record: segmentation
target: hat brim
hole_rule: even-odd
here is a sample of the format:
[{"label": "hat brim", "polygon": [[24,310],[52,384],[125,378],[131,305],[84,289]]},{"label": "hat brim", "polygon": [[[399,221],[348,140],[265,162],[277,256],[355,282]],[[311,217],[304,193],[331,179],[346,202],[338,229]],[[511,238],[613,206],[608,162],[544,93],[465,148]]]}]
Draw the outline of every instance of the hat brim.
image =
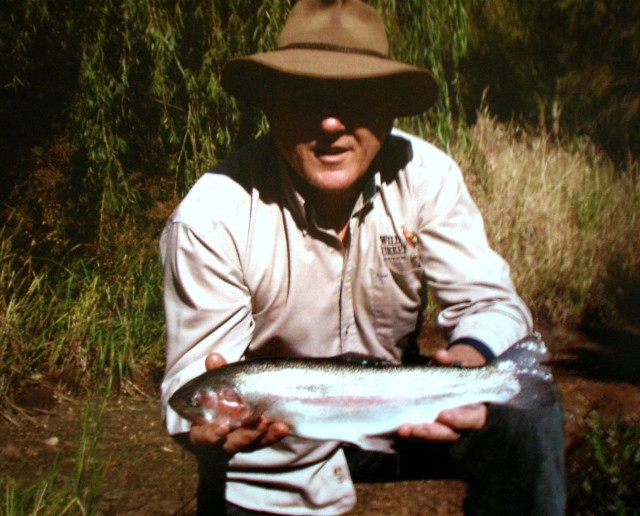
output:
[{"label": "hat brim", "polygon": [[222,87],[237,98],[261,108],[264,83],[273,72],[320,80],[363,81],[372,81],[381,82],[389,93],[386,100],[394,116],[407,116],[420,113],[432,106],[437,97],[437,85],[431,73],[425,69],[384,58],[353,53],[311,49],[285,49],[232,59],[222,71]]}]

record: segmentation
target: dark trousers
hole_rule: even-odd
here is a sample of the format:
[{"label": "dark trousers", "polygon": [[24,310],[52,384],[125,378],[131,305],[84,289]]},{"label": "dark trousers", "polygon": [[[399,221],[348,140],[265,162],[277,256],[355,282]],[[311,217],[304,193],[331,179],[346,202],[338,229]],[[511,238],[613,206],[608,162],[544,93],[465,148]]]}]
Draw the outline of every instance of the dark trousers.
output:
[{"label": "dark trousers", "polygon": [[[415,440],[398,440],[396,445],[397,453],[392,455],[364,451],[351,447],[345,448],[353,481],[385,481],[433,478],[455,478],[467,481],[469,488],[464,501],[465,515],[492,515],[503,514],[559,516],[565,513],[564,428],[563,405],[559,402],[522,412],[505,406],[490,405],[487,422],[483,430],[466,433],[457,443],[434,443]],[[198,515],[247,515],[264,514],[246,510],[224,502],[224,460],[214,454],[199,455],[200,484],[198,491]]]}]

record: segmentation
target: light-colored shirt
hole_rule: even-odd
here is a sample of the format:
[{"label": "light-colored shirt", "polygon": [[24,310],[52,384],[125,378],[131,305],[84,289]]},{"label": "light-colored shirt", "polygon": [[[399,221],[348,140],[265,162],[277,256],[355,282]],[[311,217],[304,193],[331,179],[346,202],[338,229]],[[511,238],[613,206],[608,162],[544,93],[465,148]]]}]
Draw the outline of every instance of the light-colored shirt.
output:
[{"label": "light-colored shirt", "polygon": [[[187,432],[191,425],[166,406],[169,398],[181,385],[205,371],[204,358],[214,350],[229,361],[268,356],[332,356],[352,352],[370,355],[399,364],[405,346],[418,327],[429,288],[442,309],[437,320],[450,342],[466,338],[481,343],[496,356],[532,330],[531,314],[514,290],[506,262],[489,247],[479,211],[469,195],[458,167],[450,157],[425,141],[394,129],[374,162],[349,222],[349,235],[345,246],[334,232],[321,229],[315,223],[314,211],[297,189],[291,171],[277,153],[269,136],[245,147],[199,179],[169,219],[160,242],[165,273],[164,292],[167,332],[166,372],[162,385],[162,404],[169,433]],[[340,443],[307,441],[289,436],[272,447],[233,456],[228,469],[227,500],[245,508],[287,514],[336,514],[349,510],[356,499]]]}]

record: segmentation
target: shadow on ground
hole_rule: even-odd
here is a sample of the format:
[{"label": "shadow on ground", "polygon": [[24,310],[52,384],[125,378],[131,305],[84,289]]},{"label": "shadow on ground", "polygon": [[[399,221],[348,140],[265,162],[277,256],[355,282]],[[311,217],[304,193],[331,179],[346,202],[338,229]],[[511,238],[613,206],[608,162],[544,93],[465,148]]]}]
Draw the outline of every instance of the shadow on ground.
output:
[{"label": "shadow on ground", "polygon": [[588,346],[584,342],[576,342],[575,345],[569,344],[564,348],[562,354],[554,360],[552,364],[555,368],[595,380],[606,382],[627,382],[640,387],[640,329],[632,328],[617,329],[597,327],[582,328],[582,332],[588,340]]}]

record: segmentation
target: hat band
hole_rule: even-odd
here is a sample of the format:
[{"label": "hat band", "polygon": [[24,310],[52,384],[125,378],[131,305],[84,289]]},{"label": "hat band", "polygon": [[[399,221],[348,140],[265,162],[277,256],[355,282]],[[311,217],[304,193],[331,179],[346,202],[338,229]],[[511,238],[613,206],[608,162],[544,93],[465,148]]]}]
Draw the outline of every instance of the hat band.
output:
[{"label": "hat band", "polygon": [[387,55],[381,53],[374,50],[338,45],[323,43],[304,43],[294,43],[280,47],[276,50],[301,49],[322,50],[356,54],[372,56],[385,59],[389,59]]}]

